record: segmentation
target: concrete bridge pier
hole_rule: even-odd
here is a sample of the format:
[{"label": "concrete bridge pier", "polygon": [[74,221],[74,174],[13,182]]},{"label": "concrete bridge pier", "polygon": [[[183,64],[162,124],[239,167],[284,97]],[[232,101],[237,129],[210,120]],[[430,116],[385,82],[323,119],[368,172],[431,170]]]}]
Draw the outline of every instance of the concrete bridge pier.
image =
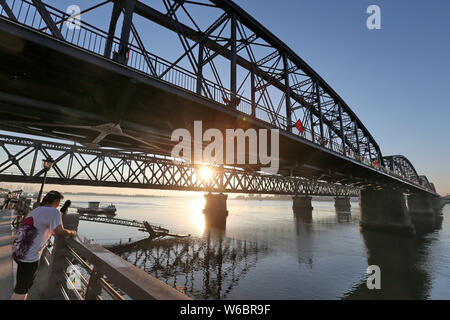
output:
[{"label": "concrete bridge pier", "polygon": [[360,226],[362,230],[373,230],[409,234],[415,234],[415,230],[411,218],[407,209],[404,195],[402,191],[391,189],[384,189],[380,190],[370,189],[360,190],[360,212],[361,216],[360,221]]},{"label": "concrete bridge pier", "polygon": [[436,214],[441,215],[442,213],[443,203],[441,198],[439,197],[432,197],[432,201],[431,199],[433,209],[434,209]]},{"label": "concrete bridge pier", "polygon": [[413,222],[416,227],[425,230],[423,231],[432,230],[438,226],[440,221],[440,199],[430,195],[412,194],[408,196],[408,208]]},{"label": "concrete bridge pier", "polygon": [[209,193],[204,195],[205,199],[205,207],[203,211],[205,217],[206,227],[212,227],[218,229],[226,229],[226,221],[228,214],[227,206],[226,202],[228,195],[220,193],[218,194]]},{"label": "concrete bridge pier", "polygon": [[421,215],[425,216],[434,217],[435,211],[435,204],[432,196],[426,195],[425,195],[412,194],[408,196],[408,208],[411,215]]},{"label": "concrete bridge pier", "polygon": [[351,208],[350,197],[339,197],[339,196],[334,198],[335,200],[335,208],[337,213],[349,213],[351,212]]},{"label": "concrete bridge pier", "polygon": [[340,197],[338,196],[334,198],[335,200],[335,208],[336,216],[338,220],[339,223],[343,222],[347,222],[350,221],[351,214],[351,210],[350,197]]},{"label": "concrete bridge pier", "polygon": [[307,222],[311,222],[312,220],[312,213],[313,209],[312,204],[312,197],[310,196],[294,196],[293,199],[293,211],[296,218],[302,221]]}]

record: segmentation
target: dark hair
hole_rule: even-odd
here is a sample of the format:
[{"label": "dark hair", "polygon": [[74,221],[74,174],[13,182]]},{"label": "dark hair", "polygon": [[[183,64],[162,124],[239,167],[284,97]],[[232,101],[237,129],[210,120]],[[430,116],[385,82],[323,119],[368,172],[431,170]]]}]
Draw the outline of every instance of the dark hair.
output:
[{"label": "dark hair", "polygon": [[68,209],[69,208],[71,204],[71,200],[67,200],[64,204],[60,210],[60,211],[62,214],[66,214]]},{"label": "dark hair", "polygon": [[53,191],[48,192],[42,200],[41,202],[41,206],[47,205],[51,205],[52,204],[56,201],[63,199],[64,197],[60,192],[52,190]]}]

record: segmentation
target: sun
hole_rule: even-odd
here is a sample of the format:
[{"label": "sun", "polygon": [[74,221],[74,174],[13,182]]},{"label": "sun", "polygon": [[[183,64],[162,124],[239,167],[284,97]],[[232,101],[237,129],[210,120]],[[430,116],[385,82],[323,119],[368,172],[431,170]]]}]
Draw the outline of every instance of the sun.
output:
[{"label": "sun", "polygon": [[213,171],[209,168],[205,167],[201,167],[198,172],[199,176],[200,179],[204,181],[210,181],[213,175]]}]

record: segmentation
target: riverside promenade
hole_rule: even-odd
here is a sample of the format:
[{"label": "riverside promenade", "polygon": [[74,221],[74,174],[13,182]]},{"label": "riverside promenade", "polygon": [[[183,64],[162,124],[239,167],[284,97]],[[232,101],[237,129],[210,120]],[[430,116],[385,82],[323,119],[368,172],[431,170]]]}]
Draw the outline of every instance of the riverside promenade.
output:
[{"label": "riverside promenade", "polygon": [[11,256],[12,246],[13,234],[11,230],[12,212],[11,210],[0,211],[0,300],[5,300],[9,299],[13,291],[14,281],[13,261]]},{"label": "riverside promenade", "polygon": [[[90,300],[103,299],[123,300],[134,299],[143,300],[191,300],[187,296],[152,276],[99,245],[68,238],[62,238],[56,237],[50,251],[47,247],[42,256],[38,274],[28,296],[28,300]],[[15,271],[16,267],[11,255],[14,233],[11,227],[11,223],[15,215],[13,210],[0,211],[0,300],[9,300],[15,284]],[[78,214],[69,214],[63,216],[64,227],[72,230],[77,230],[79,218]],[[75,287],[72,278],[68,278],[67,270],[74,270],[76,278],[80,283],[80,287]]]},{"label": "riverside promenade", "polygon": [[[11,227],[11,223],[14,218],[13,210],[2,210],[0,213],[0,300],[9,300],[13,291],[15,284],[16,269],[17,269],[16,265],[11,256],[12,250],[12,244],[14,237],[14,232]],[[45,263],[41,263],[38,274],[34,282],[33,286],[30,290],[28,296],[28,300],[38,300],[42,299],[44,292],[46,277],[48,271],[48,267]],[[63,299],[62,295],[53,297],[51,299]]]}]

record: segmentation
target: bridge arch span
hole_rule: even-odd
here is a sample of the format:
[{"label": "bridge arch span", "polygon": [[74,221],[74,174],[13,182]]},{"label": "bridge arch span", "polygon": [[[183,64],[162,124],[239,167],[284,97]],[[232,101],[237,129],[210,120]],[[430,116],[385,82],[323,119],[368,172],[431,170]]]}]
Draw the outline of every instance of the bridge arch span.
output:
[{"label": "bridge arch span", "polygon": [[434,186],[428,179],[425,175],[420,175],[419,177],[420,181],[420,184],[428,189],[435,191]]},{"label": "bridge arch span", "polygon": [[[379,146],[363,123],[340,96],[332,89],[330,85],[288,46],[249,14],[231,0],[204,0],[196,2],[166,1],[161,0],[150,2],[138,1],[127,10],[133,10],[135,16],[146,19],[175,34],[176,42],[180,41],[183,47],[178,57],[158,68],[156,60],[151,47],[145,48],[145,39],[134,26],[127,31],[127,24],[123,22],[122,33],[116,59],[128,65],[134,60],[127,58],[126,48],[130,57],[134,54],[147,55],[148,70],[152,76],[165,80],[174,72],[182,73],[196,86],[184,88],[247,114],[253,118],[265,121],[282,130],[302,137],[313,142],[321,148],[331,149],[354,159],[368,163],[382,163],[382,154]],[[109,58],[114,57],[108,45],[103,55]],[[113,25],[117,22],[118,15],[110,17]],[[134,40],[142,37],[142,41]]]},{"label": "bridge arch span", "polygon": [[405,156],[401,155],[393,155],[391,156],[387,156],[383,158],[384,162],[388,168],[396,174],[404,178],[417,183],[424,185],[421,178],[412,164]]}]

